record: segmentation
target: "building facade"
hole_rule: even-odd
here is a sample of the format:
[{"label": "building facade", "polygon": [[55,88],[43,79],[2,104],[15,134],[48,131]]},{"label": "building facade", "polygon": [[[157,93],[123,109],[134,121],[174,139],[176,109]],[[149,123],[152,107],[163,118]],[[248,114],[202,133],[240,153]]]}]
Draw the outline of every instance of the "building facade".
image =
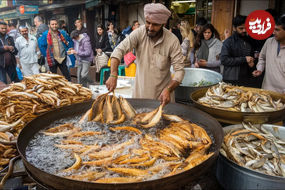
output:
[{"label": "building facade", "polygon": [[[151,2],[159,2],[165,4],[173,13],[169,23],[176,19],[181,20],[188,20],[193,27],[198,17],[204,17],[215,26],[221,35],[222,36],[225,29],[232,30],[232,18],[238,14],[246,15],[255,10],[264,10],[270,8],[275,9],[279,16],[285,13],[285,1],[279,0],[194,0],[183,1],[177,0],[36,0],[0,0],[0,19],[1,19],[7,22],[15,21],[19,24],[21,24],[33,26],[33,19],[35,15],[39,15],[43,17],[46,22],[52,17],[55,17],[60,20],[64,20],[69,31],[74,30],[74,21],[78,18],[82,19],[85,27],[89,30],[90,34],[94,35],[96,31],[96,26],[99,24],[106,26],[108,21],[112,21],[119,30],[120,31],[132,24],[133,20],[138,20],[140,24],[144,24],[144,19],[143,10],[144,4]],[[20,8],[24,5],[25,10],[22,14]]]}]

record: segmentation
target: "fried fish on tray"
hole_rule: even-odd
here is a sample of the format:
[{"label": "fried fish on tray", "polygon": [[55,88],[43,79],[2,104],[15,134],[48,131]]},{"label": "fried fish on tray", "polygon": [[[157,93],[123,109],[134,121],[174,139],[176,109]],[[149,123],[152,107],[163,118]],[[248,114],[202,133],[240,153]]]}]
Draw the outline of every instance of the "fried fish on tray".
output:
[{"label": "fried fish on tray", "polygon": [[285,108],[285,103],[280,100],[282,99],[275,100],[271,97],[269,93],[265,91],[255,91],[252,89],[250,90],[242,87],[234,86],[227,84],[221,81],[219,84],[209,88],[204,96],[198,99],[198,102],[206,106],[220,109],[232,111],[247,112],[266,112],[277,111]]},{"label": "fried fish on tray", "polygon": [[224,156],[233,161],[242,167],[246,167],[262,173],[274,176],[280,176],[285,177],[285,141],[276,137],[268,130],[262,125],[253,125],[250,123],[242,123],[242,127],[236,129],[229,132],[225,137],[220,151]]}]

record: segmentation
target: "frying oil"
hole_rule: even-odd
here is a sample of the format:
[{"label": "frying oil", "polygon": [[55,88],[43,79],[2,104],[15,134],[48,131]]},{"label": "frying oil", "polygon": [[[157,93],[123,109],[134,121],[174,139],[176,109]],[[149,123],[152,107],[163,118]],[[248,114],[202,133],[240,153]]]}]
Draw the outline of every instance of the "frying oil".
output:
[{"label": "frying oil", "polygon": [[[131,154],[131,156],[135,156],[131,150],[141,148],[139,141],[145,133],[151,135],[155,139],[160,130],[169,124],[169,121],[161,120],[154,128],[145,129],[132,124],[129,120],[123,123],[115,126],[132,126],[137,128],[142,131],[142,135],[133,132],[121,130],[113,131],[108,128],[113,126],[94,122],[85,122],[81,124],[77,124],[82,116],[75,117],[62,119],[54,122],[45,129],[38,132],[30,142],[26,150],[26,157],[28,161],[36,167],[51,174],[61,176],[68,176],[72,174],[83,175],[86,171],[106,172],[104,178],[113,177],[120,177],[122,175],[106,170],[104,166],[100,167],[96,166],[90,166],[84,165],[76,171],[64,171],[75,163],[75,159],[71,149],[62,149],[55,146],[55,144],[61,144],[61,140],[66,140],[66,137],[52,136],[45,135],[43,132],[49,128],[52,128],[65,123],[71,123],[75,126],[81,128],[81,131],[92,131],[101,132],[101,134],[92,136],[76,137],[72,138],[72,140],[80,141],[86,145],[95,145],[99,146],[99,149],[113,145],[122,143],[133,139],[134,143],[126,146],[121,150],[114,153],[111,157],[114,159],[122,155]],[[161,167],[161,170],[153,175],[145,176],[143,180],[152,180],[161,178],[171,172],[170,168],[166,167]],[[167,161],[161,159],[157,159],[152,167],[159,166]],[[152,111],[148,108],[143,108],[135,110],[139,113]],[[83,162],[92,160],[87,155],[81,155],[81,157]],[[130,167],[127,165],[118,165],[112,164],[113,167]],[[214,144],[214,138],[211,136],[212,140]],[[139,169],[146,169],[148,168],[142,167]],[[88,179],[83,179],[83,181],[88,181]],[[79,147],[82,145],[73,145]],[[91,152],[94,153],[95,149]]]}]

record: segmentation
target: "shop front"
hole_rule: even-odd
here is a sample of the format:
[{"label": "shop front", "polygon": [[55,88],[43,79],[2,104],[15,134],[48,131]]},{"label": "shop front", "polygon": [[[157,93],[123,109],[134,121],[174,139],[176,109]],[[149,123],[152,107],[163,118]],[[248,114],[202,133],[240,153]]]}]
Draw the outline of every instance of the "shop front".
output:
[{"label": "shop front", "polygon": [[212,8],[212,0],[182,0],[184,1],[176,0],[172,0],[171,3],[170,8],[173,13],[173,20],[181,20],[188,21],[191,27],[194,27],[197,19],[203,17],[209,21],[207,22],[211,22]]}]

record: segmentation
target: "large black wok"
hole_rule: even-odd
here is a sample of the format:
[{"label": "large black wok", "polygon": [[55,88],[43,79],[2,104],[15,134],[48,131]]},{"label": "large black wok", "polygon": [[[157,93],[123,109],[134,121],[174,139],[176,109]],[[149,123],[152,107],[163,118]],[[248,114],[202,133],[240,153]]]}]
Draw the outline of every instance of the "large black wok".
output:
[{"label": "large black wok", "polygon": [[[47,173],[37,168],[28,162],[26,158],[26,148],[36,133],[50,125],[54,121],[59,119],[82,114],[88,110],[91,107],[92,101],[88,102],[76,104],[58,109],[47,113],[35,119],[29,123],[27,125],[21,132],[18,137],[17,146],[19,152],[21,156],[27,171],[31,176],[35,180],[47,187],[53,189],[62,189],[77,190],[81,189],[88,190],[99,189],[103,190],[126,189],[176,189],[194,180],[209,169],[216,159],[219,153],[219,151],[223,138],[223,131],[220,124],[211,116],[195,108],[178,104],[169,104],[164,108],[164,112],[170,114],[176,114],[182,117],[200,125],[205,128],[208,133],[213,137],[214,142],[209,151],[213,151],[216,153],[206,161],[192,169],[176,175],[160,179],[142,182],[118,184],[103,184],[72,180]],[[135,109],[142,108],[156,108],[159,104],[159,102],[154,100],[136,99],[128,99]]]}]

